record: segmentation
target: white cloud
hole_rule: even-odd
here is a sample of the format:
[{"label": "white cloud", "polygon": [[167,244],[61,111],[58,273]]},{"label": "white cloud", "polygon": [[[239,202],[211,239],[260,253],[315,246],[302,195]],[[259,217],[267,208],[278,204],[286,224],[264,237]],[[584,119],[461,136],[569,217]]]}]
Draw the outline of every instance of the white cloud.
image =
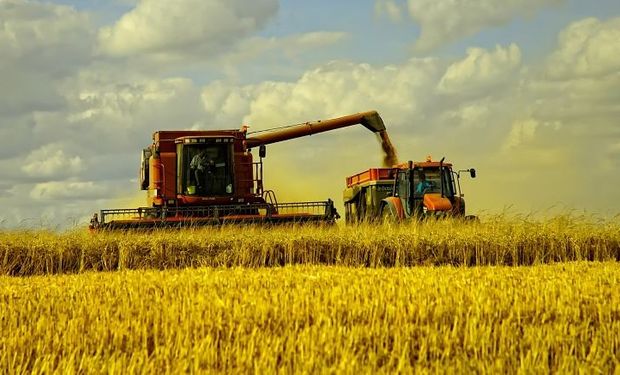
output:
[{"label": "white cloud", "polygon": [[215,81],[204,88],[201,95],[202,102],[205,110],[213,120],[213,124],[220,124],[227,127],[241,125],[242,118],[250,111],[250,104],[252,100],[252,88],[236,88],[222,81]]},{"label": "white cloud", "polygon": [[481,100],[473,102],[468,102],[459,106],[457,109],[451,110],[446,110],[445,115],[447,123],[456,123],[465,128],[477,129],[486,127],[489,125],[488,120],[494,113],[494,109],[490,100],[488,98],[485,100]]},{"label": "white cloud", "polygon": [[84,151],[79,154],[98,156],[119,152],[128,153],[150,144],[152,132],[162,129],[172,129],[189,128],[199,120],[204,120],[204,111],[201,106],[199,88],[189,79],[180,77],[161,79],[153,78],[133,73],[119,76],[105,69],[93,69],[67,81],[62,90],[67,102],[66,111],[59,116],[51,115],[43,117],[35,130],[40,137],[50,138],[61,137],[56,128],[60,126],[69,134],[79,134],[80,144]]},{"label": "white cloud", "polygon": [[379,107],[384,114],[400,120],[414,113],[422,113],[430,98],[426,95],[436,82],[437,77],[441,74],[442,64],[433,59],[413,59],[404,64],[375,67],[367,64],[357,64],[346,62],[332,62],[307,72],[296,83],[282,82],[268,82],[243,89],[253,91],[253,99],[250,105],[250,112],[244,119],[244,123],[254,124],[277,125],[299,120],[316,119],[320,116],[335,116]]},{"label": "white cloud", "polygon": [[[18,116],[38,110],[49,110],[58,108],[63,104],[56,90],[57,83],[63,78],[71,74],[79,67],[87,63],[91,55],[92,37],[92,26],[88,16],[69,7],[22,0],[0,0],[0,49],[2,56],[0,60],[0,98],[0,116]],[[1,127],[10,125],[0,123]]]},{"label": "white cloud", "polygon": [[133,10],[126,14],[112,26],[104,28],[98,33],[102,50],[112,55],[156,54],[163,55],[192,55],[196,53],[213,56],[229,48],[243,38],[251,35],[265,25],[278,11],[278,0],[258,0],[249,2],[241,0],[220,1],[212,0],[183,0],[172,3],[164,0],[141,0]]},{"label": "white cloud", "polygon": [[499,2],[491,0],[408,0],[409,15],[421,26],[421,35],[415,46],[418,51],[427,51],[444,44],[452,42],[464,37],[473,35],[486,28],[503,25],[518,17],[531,15],[548,6],[563,3],[565,0],[506,0]]},{"label": "white cloud", "polygon": [[516,70],[518,69],[521,63],[521,52],[519,47],[514,43],[505,48],[501,46],[497,45],[494,51],[490,51],[480,48],[472,48],[468,49],[466,58],[450,65],[438,84],[438,89],[444,93],[474,93],[492,89],[514,79]]},{"label": "white cloud", "polygon": [[400,4],[399,4],[394,0],[375,0],[375,7],[374,11],[377,16],[381,17],[385,15],[392,21],[397,23],[402,21],[403,10]]},{"label": "white cloud", "polygon": [[606,21],[601,21],[595,18],[589,18],[573,23],[560,33],[558,49],[549,57],[547,64],[547,71],[550,77],[558,79],[573,79],[579,77],[597,77],[620,72],[620,16]]},{"label": "white cloud", "polygon": [[88,54],[88,45],[83,36],[92,34],[88,15],[78,12],[72,8],[67,6],[48,4],[24,0],[5,0],[0,3],[0,18],[3,26],[0,30],[0,50],[2,50],[2,60],[0,60],[0,66],[19,60],[26,64],[34,64],[51,69],[63,68],[62,64],[46,65],[51,62],[58,62],[64,53],[75,52],[79,49],[83,49]]},{"label": "white cloud", "polygon": [[345,38],[348,34],[344,32],[337,32],[318,31],[314,32],[310,32],[301,34],[294,35],[289,37],[282,38],[293,48],[297,46],[302,49],[318,47],[335,43]]},{"label": "white cloud", "polygon": [[508,135],[508,136],[504,142],[503,149],[506,151],[513,151],[517,148],[535,140],[539,135],[541,128],[545,127],[556,131],[560,130],[561,126],[560,122],[548,123],[542,123],[535,119],[530,118],[524,120],[518,121],[513,124]]},{"label": "white cloud", "polygon": [[69,176],[80,172],[84,167],[82,160],[79,156],[68,156],[64,151],[61,144],[49,144],[31,152],[26,159],[22,167],[23,171],[30,176],[35,177]]},{"label": "white cloud", "polygon": [[292,59],[295,63],[300,63],[301,55],[308,52],[314,52],[319,48],[336,44],[346,39],[350,35],[344,32],[317,31],[280,37],[273,37],[253,36],[240,40],[235,47],[230,49],[227,53],[213,60],[217,64],[237,65],[249,61],[253,62],[260,58],[267,58],[273,64],[274,60],[278,58],[283,57],[287,60],[289,65]]},{"label": "white cloud", "polygon": [[68,200],[73,201],[105,198],[109,192],[105,187],[92,181],[66,180],[68,181],[54,181],[39,183],[33,187],[29,194],[30,198],[37,200],[57,200],[55,201]]},{"label": "white cloud", "polygon": [[71,115],[70,121],[78,121],[107,116],[121,116],[134,114],[139,110],[151,110],[176,99],[192,88],[193,84],[191,80],[182,78],[159,79],[135,81],[131,83],[111,82],[98,86],[90,86],[88,82],[79,91],[75,92],[71,102],[82,111]]}]

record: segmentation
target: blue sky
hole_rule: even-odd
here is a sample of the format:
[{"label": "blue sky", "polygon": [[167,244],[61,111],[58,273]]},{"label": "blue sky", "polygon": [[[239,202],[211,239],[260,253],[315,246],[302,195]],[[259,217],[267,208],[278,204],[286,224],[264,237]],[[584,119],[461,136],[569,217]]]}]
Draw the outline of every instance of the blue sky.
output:
[{"label": "blue sky", "polygon": [[[382,115],[403,160],[424,158],[427,154],[444,155],[460,167],[478,166],[480,178],[463,183],[473,212],[498,212],[509,206],[520,212],[537,212],[553,206],[611,215],[620,212],[613,187],[620,183],[620,135],[617,130],[620,94],[620,1],[535,0],[472,0],[278,1],[206,0],[66,1],[6,0],[0,4],[0,46],[5,56],[0,64],[1,94],[5,99],[0,105],[0,139],[6,140],[0,152],[0,202],[6,209],[0,220],[10,227],[33,221],[54,223],[86,219],[95,210],[119,205],[132,206],[144,204],[135,182],[140,149],[149,143],[151,132],[162,129],[218,129],[248,124],[255,130],[375,109]],[[269,183],[282,200],[340,198],[344,176],[381,163],[375,139],[354,128],[331,134],[272,146],[267,166]],[[530,180],[540,181],[535,194],[524,188]],[[586,181],[609,181],[593,186]]]}]

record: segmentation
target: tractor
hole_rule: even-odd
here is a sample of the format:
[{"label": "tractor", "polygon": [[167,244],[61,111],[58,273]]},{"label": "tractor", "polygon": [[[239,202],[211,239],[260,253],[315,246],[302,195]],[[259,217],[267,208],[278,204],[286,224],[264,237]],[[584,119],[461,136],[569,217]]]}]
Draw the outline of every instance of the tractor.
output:
[{"label": "tractor", "polygon": [[347,186],[343,193],[345,208],[345,222],[350,223],[356,223],[366,221],[402,221],[409,218],[446,217],[448,216],[475,220],[474,216],[466,215],[464,195],[461,191],[460,182],[461,173],[465,172],[475,179],[477,171],[473,168],[454,171],[452,164],[444,162],[445,158],[434,162],[430,156],[423,162],[415,162],[411,161],[388,168],[372,168],[346,178]]}]

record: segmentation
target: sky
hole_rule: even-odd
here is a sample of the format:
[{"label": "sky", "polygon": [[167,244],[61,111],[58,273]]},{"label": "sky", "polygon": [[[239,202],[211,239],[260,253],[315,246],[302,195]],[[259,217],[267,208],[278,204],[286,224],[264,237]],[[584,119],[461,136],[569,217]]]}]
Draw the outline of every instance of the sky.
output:
[{"label": "sky", "polygon": [[[64,228],[83,225],[93,213],[103,208],[136,207],[146,203],[137,181],[141,149],[149,145],[153,131],[176,129],[229,129],[249,125],[252,131],[376,109],[383,118],[401,161],[444,157],[458,168],[476,167],[479,177],[461,179],[468,210],[471,214],[573,212],[610,216],[619,215],[620,155],[620,3],[616,0],[361,0],[357,1],[243,0],[156,0],[64,1],[0,0],[0,228]],[[360,126],[271,145],[265,163],[265,186],[275,191],[280,201],[333,199],[341,207],[345,177],[381,164],[381,151],[375,136]]]}]

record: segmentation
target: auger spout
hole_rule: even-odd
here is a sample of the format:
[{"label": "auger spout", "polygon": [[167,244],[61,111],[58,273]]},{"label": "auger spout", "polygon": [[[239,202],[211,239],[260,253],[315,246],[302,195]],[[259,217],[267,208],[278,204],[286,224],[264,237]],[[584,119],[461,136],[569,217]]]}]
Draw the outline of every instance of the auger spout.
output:
[{"label": "auger spout", "polygon": [[314,121],[286,127],[256,135],[251,136],[246,139],[246,144],[248,148],[280,142],[305,136],[329,131],[354,125],[360,124],[376,134],[386,130],[383,120],[377,112],[373,110],[332,119]]}]

